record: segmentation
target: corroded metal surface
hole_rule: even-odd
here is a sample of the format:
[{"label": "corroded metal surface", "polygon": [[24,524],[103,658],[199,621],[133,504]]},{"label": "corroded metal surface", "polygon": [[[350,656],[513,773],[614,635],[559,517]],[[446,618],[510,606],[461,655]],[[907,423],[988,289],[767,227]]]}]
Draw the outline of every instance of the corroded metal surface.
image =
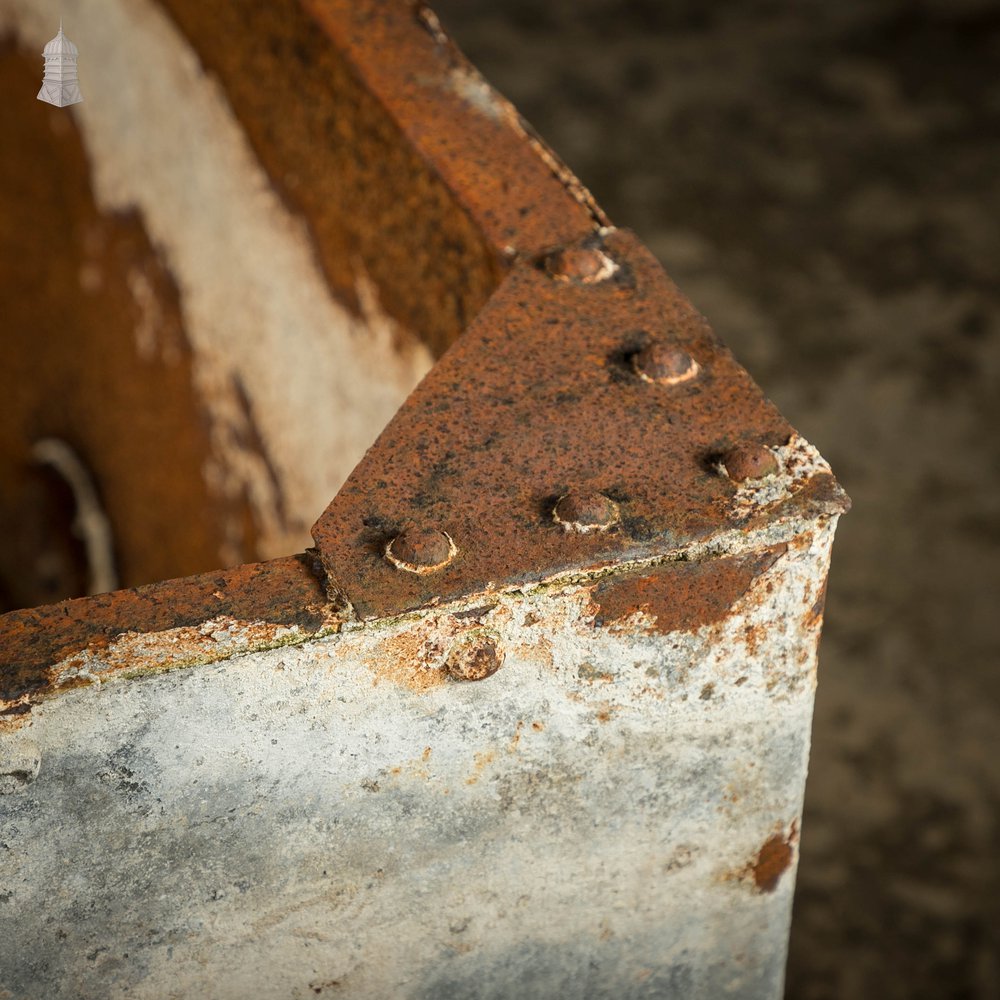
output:
[{"label": "corroded metal surface", "polygon": [[[509,101],[493,89],[442,30],[432,10],[424,3],[401,3],[396,0],[302,0],[304,5],[346,54],[368,89],[384,103],[411,143],[436,170],[495,249],[529,257],[550,246],[570,242],[609,220],[580,182],[532,130]],[[393,52],[393,59],[383,58],[386,51]]]},{"label": "corroded metal surface", "polygon": [[[46,436],[65,441],[90,471],[111,521],[119,576],[127,586],[278,555],[308,544],[308,527],[423,371],[464,330],[516,259],[583,236],[606,219],[580,184],[447,39],[429,10],[403,2],[336,3],[117,0],[81,10],[76,38],[89,56],[90,100],[74,114],[10,100],[0,112],[3,135],[17,152],[0,166],[0,293],[13,358],[0,377],[11,415],[0,438],[0,528],[14,540],[0,555],[0,608],[20,607],[83,594],[86,569],[68,526],[64,489],[29,469],[30,442]],[[53,0],[0,0],[5,92],[37,89],[37,52],[60,13]],[[169,450],[175,459],[169,471],[153,457]],[[165,544],[143,544],[149,533]]]},{"label": "corroded metal surface", "polygon": [[[824,464],[794,437],[793,431],[633,235],[614,230],[598,240],[617,270],[595,283],[559,282],[538,262],[519,263],[472,325],[409,398],[313,529],[314,539],[332,580],[364,619],[390,615],[464,595],[537,582],[553,575],[666,556],[730,530],[783,517],[806,502],[827,513],[843,510],[843,497]],[[405,529],[445,531],[454,539],[458,555],[436,573],[423,575],[399,572],[382,557],[387,544]],[[685,352],[699,365],[696,378],[665,384],[639,378],[631,364],[635,354],[660,341]],[[552,510],[568,493],[603,495],[615,504],[618,516],[603,530],[565,532]],[[717,456],[743,444],[764,448],[781,473],[740,486],[717,467]]]},{"label": "corroded metal surface", "polygon": [[[79,687],[36,707],[32,728],[0,735],[0,775],[13,789],[0,799],[6,851],[0,893],[16,919],[0,938],[0,986],[16,997],[205,996],[220,1000],[338,995],[407,1000],[589,996],[601,1000],[680,996],[688,1000],[778,1000],[792,896],[819,632],[812,610],[821,596],[833,520],[789,528],[785,549],[756,557],[758,539],[748,536],[725,615],[701,624],[692,618],[661,633],[640,590],[630,616],[609,623],[597,609],[612,580],[595,580],[502,595],[489,606],[460,602],[281,649],[230,657],[219,664]],[[476,683],[452,679],[455,654],[486,636],[506,657],[501,669]]]},{"label": "corroded metal surface", "polygon": [[[612,229],[584,189],[449,43],[429,9],[400,0],[280,0],[276,4],[114,1],[106,20],[144,41],[135,92],[155,102],[165,80],[180,81],[189,116],[241,169],[224,176],[249,196],[229,218],[239,224],[268,200],[255,249],[293,262],[261,298],[324,334],[300,356],[212,321],[190,325],[192,344],[248,375],[243,421],[220,420],[238,459],[254,455],[283,525],[341,455],[324,449],[339,431],[280,374],[292,370],[321,395],[335,382],[347,422],[399,349],[444,352],[315,525],[317,552],[0,616],[0,802],[8,864],[0,867],[0,901],[19,915],[11,934],[0,934],[0,995],[311,996],[339,991],[354,997],[656,996],[777,998],[781,992],[829,546],[846,500],[822,458],[788,426],[633,235]],[[120,182],[176,265],[178,307],[211,292],[189,251],[227,228],[163,211],[182,178],[165,147]],[[233,310],[261,270],[225,272]],[[306,224],[309,240],[271,202],[277,194]],[[82,134],[123,139],[97,115]],[[195,176],[211,188],[221,176],[206,159]],[[349,354],[370,381],[357,383],[339,353]],[[0,0],[29,22],[37,8]],[[314,281],[310,245],[326,282]]]},{"label": "corroded metal surface", "polygon": [[780,544],[753,554],[723,557],[696,562],[681,561],[662,564],[651,572],[642,571],[605,578],[595,587],[592,598],[597,610],[594,624],[600,627],[634,627],[634,615],[641,614],[646,631],[662,634],[693,629],[721,620],[747,591],[756,578],[787,550],[786,544]]},{"label": "corroded metal surface", "polygon": [[[115,527],[117,567],[126,584],[144,582],[219,566],[219,539],[229,521],[246,526],[235,547],[240,561],[253,555],[253,530],[245,499],[214,496],[201,471],[211,446],[203,405],[193,383],[191,349],[185,334],[177,287],[139,212],[103,213],[95,202],[81,130],[67,110],[12,100],[0,102],[0,129],[6,150],[0,157],[0,331],[4,346],[0,385],[4,399],[0,441],[0,610],[46,603],[86,592],[84,561],[69,526],[74,506],[66,484],[33,459],[32,444],[48,437],[66,441],[99,484],[102,504]],[[38,85],[39,56],[17,52],[9,38],[0,45],[0,92],[17,95]],[[199,511],[196,518],[177,518],[177,510]],[[170,466],[154,457],[170,453]]]},{"label": "corroded metal surface", "polygon": [[582,236],[605,218],[581,185],[522,121],[514,108],[484,81],[437,25],[432,12],[421,5],[395,0],[285,0],[264,5],[252,0],[210,5],[193,0],[165,0],[164,6],[194,46],[206,68],[220,79],[276,189],[306,220],[328,279],[340,298],[358,308],[355,282],[359,263],[378,285],[381,303],[401,325],[404,336],[419,338],[438,355],[457,337],[493,291],[513,254],[532,255],[547,246]]},{"label": "corroded metal surface", "polygon": [[140,673],[212,661],[252,649],[297,642],[335,628],[339,621],[338,610],[327,599],[315,559],[308,554],[82,599],[0,615],[2,666],[0,673],[0,719],[21,717],[38,700],[67,688],[101,681],[111,673]]}]

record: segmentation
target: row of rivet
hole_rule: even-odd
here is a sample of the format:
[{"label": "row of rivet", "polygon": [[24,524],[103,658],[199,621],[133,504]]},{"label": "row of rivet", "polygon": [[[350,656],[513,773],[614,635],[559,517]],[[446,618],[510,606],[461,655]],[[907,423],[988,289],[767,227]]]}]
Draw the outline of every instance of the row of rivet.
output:
[{"label": "row of rivet", "polygon": [[[385,548],[385,559],[398,569],[421,575],[434,572],[447,566],[459,551],[448,532],[435,529],[409,528],[391,540]],[[600,493],[571,492],[557,499],[552,511],[553,521],[568,532],[588,533],[606,531],[620,520],[620,508],[612,498]],[[631,359],[633,371],[642,381],[671,387],[698,377],[700,366],[691,355],[679,348],[655,341],[634,354]],[[571,248],[555,252],[545,259],[545,268],[549,275],[558,280],[588,284],[604,281],[619,269],[614,261],[597,248]],[[491,676],[503,664],[503,653],[492,639],[476,637],[458,643],[451,651],[445,662],[446,671],[454,680],[479,680]],[[764,478],[778,472],[778,462],[773,452],[764,445],[741,444],[722,455],[718,464],[730,479],[739,482]]]},{"label": "row of rivet", "polygon": [[[421,575],[431,573],[446,567],[459,551],[448,532],[435,529],[410,527],[392,539],[385,548],[385,559],[398,569]],[[613,499],[601,493],[572,491],[558,498],[552,509],[552,520],[568,532],[588,533],[605,531],[617,524],[620,518],[620,508]],[[721,455],[719,463],[730,480],[741,482],[764,479],[778,471],[778,461],[772,450],[762,445],[742,444]]]}]

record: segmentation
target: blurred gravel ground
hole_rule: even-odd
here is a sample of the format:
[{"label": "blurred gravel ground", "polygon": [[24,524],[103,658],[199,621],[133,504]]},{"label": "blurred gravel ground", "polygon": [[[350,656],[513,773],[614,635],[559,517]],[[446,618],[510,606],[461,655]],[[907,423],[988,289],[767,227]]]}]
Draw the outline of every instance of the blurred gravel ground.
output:
[{"label": "blurred gravel ground", "polygon": [[967,0],[799,2],[652,0],[615,3],[596,0],[441,0],[434,6],[467,53],[566,159],[619,225],[636,229],[790,420],[825,454],[854,500],[834,550],[788,980],[789,998],[1000,998],[1000,254],[1000,4]]}]

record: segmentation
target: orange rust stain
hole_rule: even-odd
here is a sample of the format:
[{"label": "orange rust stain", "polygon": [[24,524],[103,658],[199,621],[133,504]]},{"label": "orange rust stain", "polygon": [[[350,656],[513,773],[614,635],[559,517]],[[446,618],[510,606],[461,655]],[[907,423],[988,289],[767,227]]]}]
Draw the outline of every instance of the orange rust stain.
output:
[{"label": "orange rust stain", "polygon": [[775,891],[783,874],[791,865],[794,854],[792,843],[795,828],[788,838],[778,834],[773,835],[763,844],[751,869],[755,886],[760,892],[770,893]]},{"label": "orange rust stain", "polygon": [[389,768],[388,772],[391,776],[429,780],[431,775],[427,765],[431,756],[431,747],[426,747],[419,756],[404,761],[400,764]]},{"label": "orange rust stain", "polygon": [[532,729],[537,732],[541,732],[544,728],[544,723],[537,721],[532,722]]},{"label": "orange rust stain", "polygon": [[[30,706],[25,705],[22,711],[15,711],[12,713],[9,709],[7,714],[0,716],[0,738],[5,734],[14,733],[22,728],[31,721]],[[16,706],[18,710],[22,706]]]},{"label": "orange rust stain", "polygon": [[477,783],[483,772],[495,759],[495,751],[489,751],[477,752],[474,756],[475,763],[474,764],[473,772],[466,780],[466,785],[472,785]]},{"label": "orange rust stain", "polygon": [[533,637],[532,642],[519,644],[508,649],[508,655],[520,659],[525,659],[540,665],[542,668],[550,670],[554,668],[554,659],[551,640],[543,636]]},{"label": "orange rust stain", "polygon": [[517,750],[521,737],[521,733],[524,724],[523,720],[519,720],[516,726],[516,728],[508,747],[508,752],[513,753]]},{"label": "orange rust stain", "polygon": [[429,690],[445,683],[447,678],[441,665],[429,666],[435,649],[429,647],[427,637],[419,632],[404,632],[381,643],[378,656],[367,657],[365,663],[376,675],[376,684],[386,680],[418,692]]},{"label": "orange rust stain", "polygon": [[766,630],[761,624],[755,625],[748,625],[744,634],[744,639],[748,655],[752,657],[756,655],[758,649],[761,644],[766,638]]},{"label": "orange rust stain", "polygon": [[822,626],[826,594],[826,581],[824,580],[818,596],[810,605],[804,617],[803,624],[806,629],[813,629]]},{"label": "orange rust stain", "polygon": [[812,532],[806,532],[793,538],[788,544],[795,550],[801,552],[806,552],[812,547],[814,540]]},{"label": "orange rust stain", "polygon": [[615,577],[602,582],[593,589],[592,601],[598,608],[594,623],[598,628],[624,621],[639,611],[651,617],[650,630],[663,634],[674,631],[691,631],[724,618],[735,602],[747,592],[756,578],[765,572],[786,550],[786,545],[777,545],[749,556],[731,557],[698,562],[674,562],[661,565],[653,573]]}]

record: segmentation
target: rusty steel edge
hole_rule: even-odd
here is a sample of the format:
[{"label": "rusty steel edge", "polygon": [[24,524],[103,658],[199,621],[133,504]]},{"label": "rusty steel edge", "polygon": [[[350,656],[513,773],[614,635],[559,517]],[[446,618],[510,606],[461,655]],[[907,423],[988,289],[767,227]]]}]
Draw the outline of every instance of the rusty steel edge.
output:
[{"label": "rusty steel edge", "polygon": [[[310,641],[343,631],[389,624],[401,616],[377,622],[360,622],[342,595],[328,595],[325,576],[313,550],[295,556],[12,612],[0,616],[0,729],[28,722],[33,706],[74,688],[211,663],[243,654]],[[785,552],[804,526],[798,518],[743,534],[744,548],[731,555],[732,539],[720,538],[695,550],[645,562],[626,563],[590,573],[566,573],[540,582],[532,591],[581,587],[590,591],[594,630],[624,624],[638,612],[646,615],[648,632],[692,631],[718,621]],[[500,592],[464,595],[462,599],[437,606],[433,613],[471,625],[493,610]]]},{"label": "rusty steel edge", "polygon": [[0,721],[17,722],[40,699],[85,684],[99,682],[104,674],[133,675],[216,660],[244,652],[301,642],[339,629],[347,614],[343,605],[328,597],[314,554],[306,553],[275,560],[12,612],[0,616]]},{"label": "rusty steel edge", "polygon": [[497,253],[506,261],[578,239],[610,222],[587,189],[519,114],[516,108],[482,77],[444,30],[428,4],[406,0],[301,0],[302,4],[354,68],[367,90],[382,103],[413,147],[445,183]]}]

